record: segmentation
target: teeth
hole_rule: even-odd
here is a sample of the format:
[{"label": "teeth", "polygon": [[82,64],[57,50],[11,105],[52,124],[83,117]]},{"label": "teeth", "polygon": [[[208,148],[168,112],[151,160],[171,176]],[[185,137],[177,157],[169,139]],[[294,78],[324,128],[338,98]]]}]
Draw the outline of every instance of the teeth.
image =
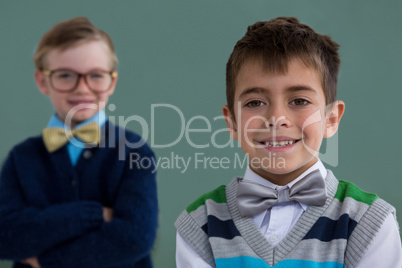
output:
[{"label": "teeth", "polygon": [[272,142],[265,142],[265,145],[271,147],[283,147],[285,146],[294,144],[296,142],[293,140],[289,140],[291,141],[286,141],[274,142],[276,141]]}]

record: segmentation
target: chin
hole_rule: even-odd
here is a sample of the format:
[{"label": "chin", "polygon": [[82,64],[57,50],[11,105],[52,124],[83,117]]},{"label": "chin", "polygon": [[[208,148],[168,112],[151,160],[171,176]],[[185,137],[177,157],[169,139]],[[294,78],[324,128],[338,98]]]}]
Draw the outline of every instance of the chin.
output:
[{"label": "chin", "polygon": [[82,122],[87,120],[93,117],[93,116],[97,114],[92,110],[90,112],[80,111],[73,115],[72,121]]},{"label": "chin", "polygon": [[281,175],[286,174],[291,172],[284,162],[279,162],[277,163],[272,163],[275,165],[266,165],[262,166],[250,164],[251,168],[258,173],[263,174],[269,175],[270,174]]},{"label": "chin", "polygon": [[298,163],[300,164],[292,163],[282,158],[277,158],[275,163],[271,163],[274,164],[268,168],[264,167],[263,167],[259,169],[263,172],[270,174],[280,175],[284,175],[299,171],[302,169],[307,169],[310,165],[309,166],[310,161],[305,163]]},{"label": "chin", "polygon": [[71,125],[74,126],[75,126],[91,118],[92,117],[94,116],[92,114],[91,116],[87,116],[73,117],[71,121]]}]

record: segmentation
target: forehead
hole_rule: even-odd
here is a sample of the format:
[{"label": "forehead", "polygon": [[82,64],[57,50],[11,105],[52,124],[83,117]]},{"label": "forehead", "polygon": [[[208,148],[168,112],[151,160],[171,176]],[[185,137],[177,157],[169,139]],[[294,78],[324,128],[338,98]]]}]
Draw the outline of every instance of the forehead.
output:
[{"label": "forehead", "polygon": [[108,46],[104,41],[100,40],[80,42],[73,45],[64,49],[60,48],[56,48],[49,51],[46,56],[45,61],[47,63],[47,67],[51,70],[63,68],[67,68],[75,70],[79,72],[85,72],[89,70],[96,69],[103,69],[107,70],[111,68],[112,60],[112,54]]},{"label": "forehead", "polygon": [[313,93],[325,96],[324,95],[324,91],[322,86],[320,74],[314,68],[306,66],[301,60],[295,59],[288,62],[287,70],[282,72],[276,71],[271,71],[259,60],[247,60],[242,66],[239,71],[235,81],[235,98],[238,98],[249,92],[263,92],[269,94],[282,94],[304,89],[309,90]]}]

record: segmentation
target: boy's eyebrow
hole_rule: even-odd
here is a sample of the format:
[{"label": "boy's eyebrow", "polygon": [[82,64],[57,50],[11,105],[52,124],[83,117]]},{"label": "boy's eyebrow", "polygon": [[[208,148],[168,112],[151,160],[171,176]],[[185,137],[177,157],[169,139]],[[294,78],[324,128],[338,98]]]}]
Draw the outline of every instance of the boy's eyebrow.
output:
[{"label": "boy's eyebrow", "polygon": [[239,96],[239,98],[240,98],[248,94],[253,93],[260,93],[267,90],[264,90],[266,89],[255,87],[251,88],[250,88],[243,91]]},{"label": "boy's eyebrow", "polygon": [[295,85],[297,86],[292,86],[288,88],[287,87],[287,91],[295,92],[296,91],[311,91],[313,93],[317,94],[317,91],[315,89],[308,86],[302,85]]},{"label": "boy's eyebrow", "polygon": [[[292,86],[286,89],[286,91],[294,92],[299,91],[309,91],[315,94],[317,94],[317,91],[313,88],[308,86],[302,85],[294,85],[296,86]],[[260,93],[268,90],[265,90],[267,89],[257,87],[253,87],[245,90],[239,95],[239,98],[251,93]]]}]

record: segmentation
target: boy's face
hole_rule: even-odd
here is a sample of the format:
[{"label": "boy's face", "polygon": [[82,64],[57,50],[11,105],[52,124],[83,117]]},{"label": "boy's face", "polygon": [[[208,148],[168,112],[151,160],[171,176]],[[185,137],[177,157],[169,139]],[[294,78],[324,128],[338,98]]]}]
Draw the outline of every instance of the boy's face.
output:
[{"label": "boy's face", "polygon": [[[36,70],[35,75],[35,79],[39,89],[42,93],[49,96],[52,103],[56,110],[57,116],[68,125],[68,120],[66,121],[67,114],[75,107],[70,127],[72,128],[78,124],[94,116],[100,110],[104,109],[109,97],[114,91],[117,80],[117,77],[113,79],[110,89],[105,92],[95,92],[89,89],[83,77],[81,77],[76,88],[69,92],[62,92],[54,90],[50,83],[49,77],[43,74],[43,72]],[[104,41],[88,41],[90,42],[80,43],[63,51],[56,49],[50,50],[46,57],[47,69],[51,71],[59,69],[70,69],[78,73],[84,74],[96,70],[111,71],[111,58],[109,49]]]},{"label": "boy's face", "polygon": [[264,69],[258,61],[247,61],[241,68],[236,80],[236,88],[234,100],[234,108],[236,121],[225,104],[223,111],[232,137],[240,142],[243,152],[248,155],[251,169],[264,178],[278,185],[284,185],[290,182],[316,162],[319,150],[323,137],[330,137],[335,133],[344,110],[344,103],[339,101],[334,104],[331,109],[326,111],[326,104],[324,92],[322,88],[320,77],[314,69],[307,67],[298,60],[293,60],[289,62],[287,74],[281,74],[271,73]]}]

